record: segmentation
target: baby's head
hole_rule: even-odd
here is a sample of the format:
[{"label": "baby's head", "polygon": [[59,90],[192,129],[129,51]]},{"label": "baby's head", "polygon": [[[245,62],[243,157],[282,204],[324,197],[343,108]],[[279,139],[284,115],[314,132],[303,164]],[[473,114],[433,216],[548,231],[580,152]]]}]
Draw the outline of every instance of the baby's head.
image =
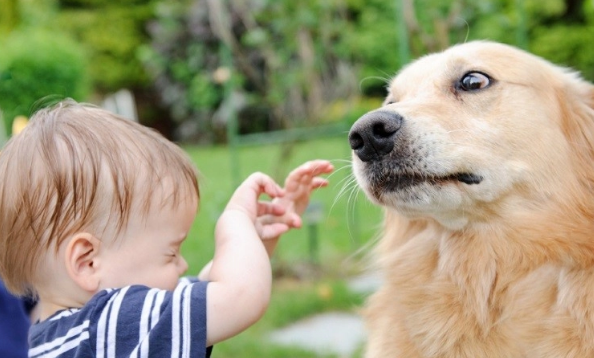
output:
[{"label": "baby's head", "polygon": [[[143,235],[150,235],[177,218],[161,223],[156,220],[184,207],[187,220],[174,228],[176,239],[181,243],[195,213],[199,196],[196,169],[184,151],[153,130],[99,108],[68,100],[36,113],[22,132],[11,139],[0,154],[0,275],[9,289],[18,294],[37,292],[47,286],[60,288],[59,276],[70,276],[78,285],[89,291],[119,282],[107,282],[104,270],[111,270],[110,274],[124,277],[134,272],[117,272],[119,266],[111,264],[105,253],[109,249],[111,255],[123,252],[131,262],[154,243],[148,242],[134,250],[126,249],[126,241],[133,240],[142,245]],[[185,261],[176,262],[178,272],[187,269]],[[94,276],[97,269],[103,269],[102,276]],[[148,227],[159,224],[156,231]]]}]

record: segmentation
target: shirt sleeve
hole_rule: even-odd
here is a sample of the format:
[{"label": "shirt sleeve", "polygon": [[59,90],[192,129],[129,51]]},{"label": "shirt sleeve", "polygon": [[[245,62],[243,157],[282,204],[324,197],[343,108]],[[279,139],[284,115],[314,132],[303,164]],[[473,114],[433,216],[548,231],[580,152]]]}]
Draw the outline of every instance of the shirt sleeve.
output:
[{"label": "shirt sleeve", "polygon": [[154,289],[143,286],[130,286],[118,290],[107,299],[102,309],[96,311],[95,331],[90,334],[96,338],[96,357],[174,357],[206,357],[206,291],[208,283],[195,280],[182,279],[174,291]]}]

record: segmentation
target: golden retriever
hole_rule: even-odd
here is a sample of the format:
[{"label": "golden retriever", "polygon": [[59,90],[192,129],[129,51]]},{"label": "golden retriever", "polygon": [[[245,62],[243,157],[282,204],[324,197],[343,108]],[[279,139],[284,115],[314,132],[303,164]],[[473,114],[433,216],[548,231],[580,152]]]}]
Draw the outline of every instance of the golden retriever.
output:
[{"label": "golden retriever", "polygon": [[353,171],[359,185],[371,200],[385,209],[385,224],[377,252],[385,283],[369,299],[363,312],[368,330],[366,357],[528,357],[594,357],[594,86],[575,73],[511,46],[485,41],[477,41],[454,46],[443,52],[425,56],[407,66],[390,82],[383,107],[363,115],[350,129],[349,140],[353,153]]}]

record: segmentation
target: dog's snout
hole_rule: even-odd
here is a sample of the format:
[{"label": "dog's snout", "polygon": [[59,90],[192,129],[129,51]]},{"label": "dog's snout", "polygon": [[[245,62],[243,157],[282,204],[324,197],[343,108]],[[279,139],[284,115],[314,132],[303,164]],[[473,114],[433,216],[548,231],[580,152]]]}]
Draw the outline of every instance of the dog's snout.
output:
[{"label": "dog's snout", "polygon": [[402,117],[397,113],[389,111],[374,111],[366,114],[359,118],[352,127],[349,134],[349,142],[351,147],[360,159],[365,162],[377,160],[392,151],[394,146],[394,138],[397,132],[401,128],[402,122]]}]

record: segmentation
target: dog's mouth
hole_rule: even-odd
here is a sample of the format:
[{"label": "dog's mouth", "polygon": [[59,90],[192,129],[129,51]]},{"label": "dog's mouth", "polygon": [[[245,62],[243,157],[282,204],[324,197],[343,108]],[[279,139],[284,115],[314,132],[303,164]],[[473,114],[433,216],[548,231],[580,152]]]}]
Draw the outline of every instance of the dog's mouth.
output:
[{"label": "dog's mouth", "polygon": [[443,184],[450,182],[458,182],[469,185],[480,184],[484,178],[479,175],[471,173],[458,173],[445,176],[441,176],[417,174],[411,174],[397,175],[385,181],[380,185],[384,190],[395,191],[422,184],[436,185]]}]

